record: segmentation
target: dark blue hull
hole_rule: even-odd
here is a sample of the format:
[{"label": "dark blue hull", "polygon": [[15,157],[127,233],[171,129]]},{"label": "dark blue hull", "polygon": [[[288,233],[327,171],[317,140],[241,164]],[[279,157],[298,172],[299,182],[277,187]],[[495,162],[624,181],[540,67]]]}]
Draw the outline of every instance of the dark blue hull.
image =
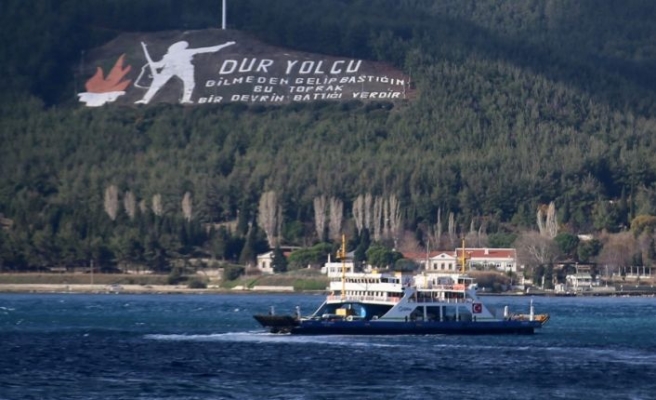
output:
[{"label": "dark blue hull", "polygon": [[418,335],[431,334],[531,334],[542,325],[535,321],[506,321],[484,322],[406,322],[362,321],[339,321],[335,322],[323,321],[304,321],[292,328],[290,333],[294,334],[317,335],[332,334],[355,335],[387,335],[410,334]]},{"label": "dark blue hull", "polygon": [[[509,320],[484,322],[468,321],[460,321],[400,322],[373,320],[357,320],[353,321],[317,319],[300,321],[296,320],[292,323],[268,324],[266,318],[256,318],[265,328],[269,328],[273,333],[288,333],[302,335],[412,335],[445,334],[533,334],[536,329],[541,327],[542,323],[538,321],[529,321]],[[286,322],[291,322],[293,318],[289,317]]]}]

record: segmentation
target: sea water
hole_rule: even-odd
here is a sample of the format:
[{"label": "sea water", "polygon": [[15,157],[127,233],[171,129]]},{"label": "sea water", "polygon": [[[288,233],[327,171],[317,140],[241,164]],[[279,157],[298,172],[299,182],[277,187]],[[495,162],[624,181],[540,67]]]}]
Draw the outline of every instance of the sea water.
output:
[{"label": "sea water", "polygon": [[[534,335],[442,336],[295,336],[270,334],[261,329],[251,315],[268,312],[273,304],[276,314],[293,313],[297,305],[305,315],[315,310],[324,298],[319,295],[156,295],[0,294],[0,399],[433,399],[656,399],[656,298],[533,298],[537,313],[551,313],[551,321]],[[528,297],[485,297],[487,303],[500,309],[507,304],[512,311],[528,312]]]}]

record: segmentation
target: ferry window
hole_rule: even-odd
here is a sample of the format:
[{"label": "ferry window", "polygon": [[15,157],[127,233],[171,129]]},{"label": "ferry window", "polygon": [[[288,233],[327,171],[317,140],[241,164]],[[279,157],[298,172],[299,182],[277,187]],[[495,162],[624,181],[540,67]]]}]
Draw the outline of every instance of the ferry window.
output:
[{"label": "ferry window", "polygon": [[469,307],[466,307],[460,306],[458,310],[459,314],[459,319],[463,321],[471,321],[472,319],[472,315],[471,311]]},{"label": "ferry window", "polygon": [[456,310],[454,306],[445,306],[444,309],[444,320],[447,321],[455,321],[456,319]]},{"label": "ferry window", "polygon": [[438,306],[427,306],[426,308],[427,316],[429,321],[436,321],[440,319],[440,307]]}]

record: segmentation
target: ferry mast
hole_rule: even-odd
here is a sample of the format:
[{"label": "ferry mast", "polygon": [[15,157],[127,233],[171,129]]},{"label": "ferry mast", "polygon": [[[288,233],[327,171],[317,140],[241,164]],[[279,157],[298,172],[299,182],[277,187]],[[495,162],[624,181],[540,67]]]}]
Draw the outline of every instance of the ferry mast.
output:
[{"label": "ferry mast", "polygon": [[465,244],[465,240],[463,237],[462,242],[462,246],[460,259],[461,267],[461,272],[463,275],[465,274],[466,262],[467,257],[466,256]]},{"label": "ferry mast", "polygon": [[341,292],[341,300],[344,301],[345,299],[345,290],[346,276],[345,278],[346,270],[346,248],[345,235],[342,235],[342,241],[340,249],[337,252],[337,257],[342,259],[342,266],[341,285],[342,283]]}]

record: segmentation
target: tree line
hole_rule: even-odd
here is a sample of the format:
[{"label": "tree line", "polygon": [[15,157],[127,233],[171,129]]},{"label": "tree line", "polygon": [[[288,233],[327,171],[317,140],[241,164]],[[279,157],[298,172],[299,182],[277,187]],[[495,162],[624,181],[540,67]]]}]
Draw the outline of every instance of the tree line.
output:
[{"label": "tree line", "polygon": [[[92,110],[80,108],[74,95],[81,82],[75,71],[87,51],[128,30],[201,29],[218,25],[220,8],[215,1],[44,1],[34,5],[12,0],[0,4],[0,70],[5,78],[0,83],[1,158],[0,169],[1,257],[3,268],[26,269],[58,264],[86,264],[91,259],[108,268],[132,264],[167,269],[173,260],[208,255],[234,263],[254,261],[254,255],[283,243],[309,247],[334,239],[340,230],[351,236],[350,250],[381,242],[390,249],[451,247],[455,237],[474,236],[503,244],[527,230],[536,230],[536,212],[553,201],[557,206],[559,233],[592,233],[603,239],[605,250],[627,232],[634,236],[630,254],[650,263],[651,225],[633,230],[633,224],[656,214],[655,166],[652,135],[656,130],[652,48],[654,4],[644,1],[629,2],[621,9],[591,1],[537,1],[519,2],[347,1],[249,0],[230,3],[230,28],[243,30],[268,43],[300,50],[385,61],[408,74],[419,95],[406,103],[321,102],[278,106],[221,105],[193,108],[166,105],[138,108],[110,106]],[[366,213],[380,216],[375,224]]]}]

